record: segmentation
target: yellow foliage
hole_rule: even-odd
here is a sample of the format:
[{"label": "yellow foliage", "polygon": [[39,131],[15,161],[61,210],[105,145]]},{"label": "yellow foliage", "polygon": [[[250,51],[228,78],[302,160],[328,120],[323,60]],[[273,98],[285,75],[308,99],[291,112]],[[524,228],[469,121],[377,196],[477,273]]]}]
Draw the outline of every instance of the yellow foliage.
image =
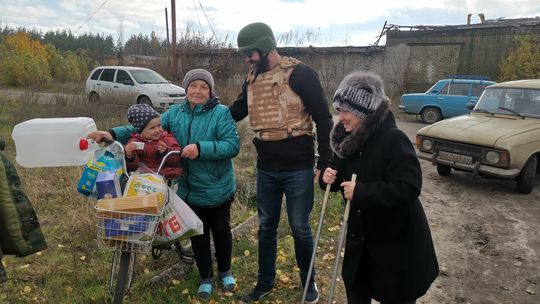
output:
[{"label": "yellow foliage", "polygon": [[17,86],[40,85],[48,84],[53,78],[60,81],[79,81],[85,78],[88,72],[88,63],[89,59],[84,51],[70,52],[69,51],[62,54],[51,44],[45,45],[37,40],[33,40],[29,34],[23,31],[19,31],[6,37],[0,44],[0,81],[5,84]]},{"label": "yellow foliage", "polygon": [[51,79],[48,61],[50,55],[45,46],[41,42],[32,40],[29,34],[22,32],[18,32],[5,38],[0,52],[1,56],[0,65],[0,69],[3,73],[0,76],[4,83],[17,86],[30,85],[40,85],[48,83]]},{"label": "yellow foliage", "polygon": [[5,38],[4,43],[9,51],[16,53],[23,54],[28,54],[43,59],[48,60],[49,54],[45,45],[38,41],[32,40],[29,34],[24,32],[17,32]]},{"label": "yellow foliage", "polygon": [[504,62],[500,66],[500,80],[503,81],[523,79],[536,79],[540,78],[540,48],[538,47],[538,43],[532,35],[516,37],[516,45],[508,54]]}]

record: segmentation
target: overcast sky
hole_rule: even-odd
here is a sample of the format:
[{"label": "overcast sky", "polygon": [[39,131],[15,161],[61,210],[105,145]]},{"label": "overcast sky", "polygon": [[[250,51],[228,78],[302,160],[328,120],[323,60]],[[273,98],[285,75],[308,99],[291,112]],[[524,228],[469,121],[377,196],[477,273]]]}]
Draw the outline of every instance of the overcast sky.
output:
[{"label": "overcast sky", "polygon": [[[472,13],[472,23],[479,23],[478,13],[484,13],[487,19],[533,17],[540,16],[540,0],[367,0],[207,0],[176,0],[176,7],[178,36],[188,26],[195,32],[205,33],[210,38],[214,33],[218,39],[236,46],[236,35],[243,26],[252,22],[263,21],[272,27],[277,38],[281,37],[283,33],[295,33],[288,46],[302,45],[325,46],[366,46],[374,43],[385,21],[390,24],[405,25],[448,25],[465,24],[467,14]],[[125,41],[132,34],[150,34],[153,30],[159,37],[166,38],[165,8],[168,8],[170,22],[170,0],[98,0],[92,1],[78,0],[0,0],[0,26],[34,28],[44,31],[69,29],[76,34],[87,32],[110,34],[116,41],[122,31]],[[279,46],[285,46],[284,41],[278,42]]]}]

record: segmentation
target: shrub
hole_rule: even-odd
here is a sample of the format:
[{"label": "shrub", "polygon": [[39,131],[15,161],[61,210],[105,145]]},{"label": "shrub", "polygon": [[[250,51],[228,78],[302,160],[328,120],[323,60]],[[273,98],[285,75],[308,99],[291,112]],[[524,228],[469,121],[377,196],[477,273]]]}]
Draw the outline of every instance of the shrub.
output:
[{"label": "shrub", "polygon": [[536,79],[540,78],[540,48],[538,47],[538,43],[532,35],[528,35],[526,36],[516,37],[515,42],[515,47],[510,50],[504,62],[500,66],[500,80],[504,81],[522,79]]},{"label": "shrub", "polygon": [[17,86],[33,85],[37,84],[40,85],[48,83],[51,79],[48,62],[49,54],[46,47],[38,41],[32,40],[28,34],[23,32],[19,32],[6,37],[0,51],[1,57],[0,64],[1,76],[1,81],[5,84]]}]

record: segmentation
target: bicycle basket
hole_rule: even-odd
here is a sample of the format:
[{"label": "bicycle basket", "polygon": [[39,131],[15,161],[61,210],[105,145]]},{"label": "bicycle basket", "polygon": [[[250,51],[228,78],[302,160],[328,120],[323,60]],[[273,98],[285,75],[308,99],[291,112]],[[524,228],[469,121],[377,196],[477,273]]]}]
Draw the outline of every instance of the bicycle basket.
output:
[{"label": "bicycle basket", "polygon": [[97,230],[97,238],[99,247],[106,249],[134,252],[146,252],[150,251],[154,237],[165,203],[165,196],[161,193],[153,193],[147,196],[139,197],[117,198],[99,200],[95,207],[96,208]]}]

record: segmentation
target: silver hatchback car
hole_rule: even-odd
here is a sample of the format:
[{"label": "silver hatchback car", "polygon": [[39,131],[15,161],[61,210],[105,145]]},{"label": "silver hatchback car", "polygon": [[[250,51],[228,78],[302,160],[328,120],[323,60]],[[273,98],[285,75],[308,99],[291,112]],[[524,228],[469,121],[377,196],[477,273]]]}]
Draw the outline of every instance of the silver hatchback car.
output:
[{"label": "silver hatchback car", "polygon": [[150,69],[140,67],[120,66],[100,66],[93,70],[86,81],[86,93],[90,102],[104,101],[113,103],[126,104],[144,103],[152,106],[157,109],[165,109],[173,104],[181,103],[185,98],[185,90],[181,87],[171,83],[156,72]]}]

